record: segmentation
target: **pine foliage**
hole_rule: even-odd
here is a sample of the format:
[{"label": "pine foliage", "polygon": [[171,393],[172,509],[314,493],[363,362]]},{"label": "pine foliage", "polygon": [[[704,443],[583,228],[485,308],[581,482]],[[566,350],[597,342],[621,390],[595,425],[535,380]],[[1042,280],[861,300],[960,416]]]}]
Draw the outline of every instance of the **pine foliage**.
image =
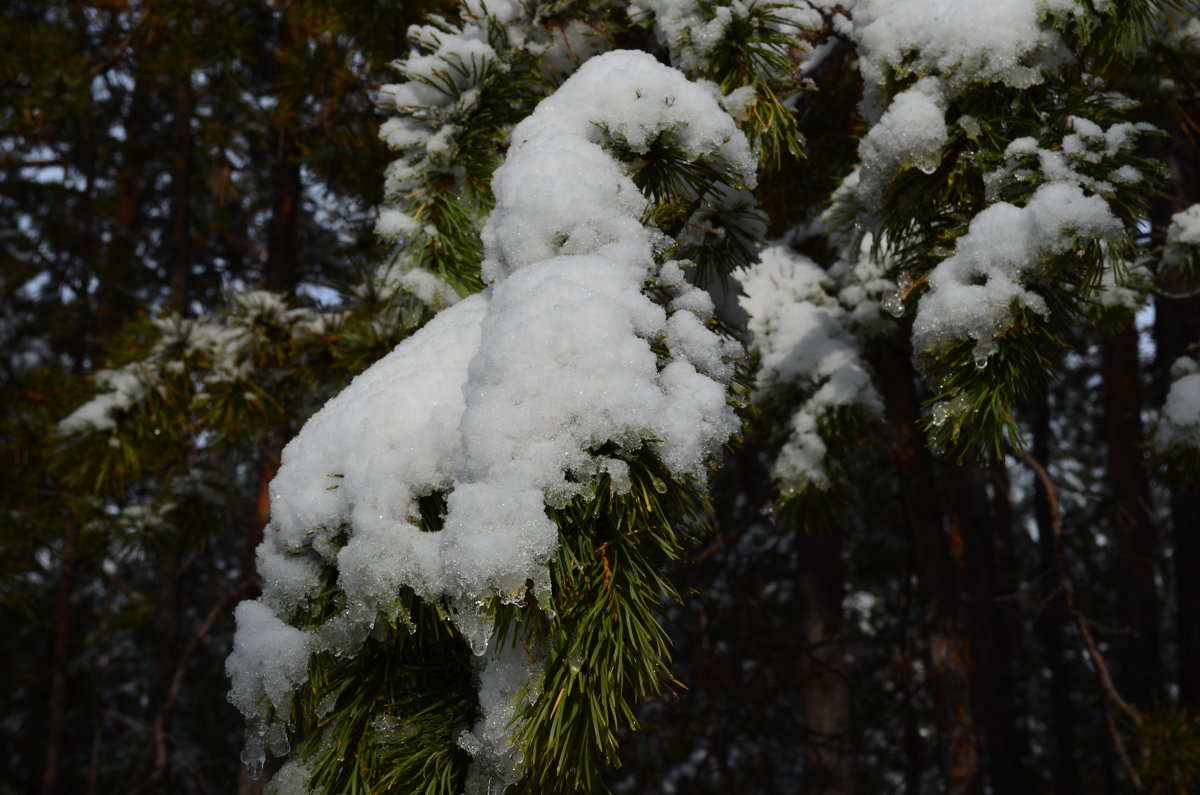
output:
[{"label": "pine foliage", "polygon": [[[5,206],[17,220],[0,239],[6,293],[0,341],[31,354],[0,361],[0,396],[24,407],[0,420],[9,567],[0,573],[0,604],[11,617],[48,613],[45,554],[58,566],[61,616],[69,614],[79,567],[117,596],[95,612],[97,645],[130,646],[168,624],[172,574],[187,569],[210,604],[188,603],[195,638],[164,636],[146,689],[155,746],[139,764],[165,787],[171,717],[186,673],[227,653],[205,638],[237,602],[229,698],[246,716],[241,762],[271,793],[540,793],[604,791],[623,782],[613,767],[634,760],[629,787],[725,787],[771,743],[747,742],[716,763],[701,744],[639,759],[633,734],[702,676],[671,656],[696,604],[729,623],[735,597],[755,612],[737,637],[782,624],[808,660],[841,642],[811,635],[813,602],[832,600],[867,644],[826,665],[884,670],[856,694],[828,686],[873,722],[853,738],[862,759],[887,757],[904,721],[904,761],[861,772],[860,784],[912,788],[936,768],[953,784],[962,747],[974,752],[996,725],[951,724],[954,655],[992,673],[980,626],[1058,623],[1078,631],[1078,653],[1038,651],[1099,683],[1084,740],[1112,745],[1115,773],[1142,792],[1186,792],[1200,776],[1194,710],[1120,694],[1135,677],[1119,640],[1095,644],[1085,612],[1114,600],[1075,595],[1075,584],[1109,565],[1090,528],[1111,524],[1118,570],[1147,543],[1119,484],[1095,487],[1119,470],[1087,432],[1122,421],[1110,357],[1155,301],[1192,301],[1200,287],[1200,206],[1163,198],[1180,180],[1160,158],[1200,85],[1200,29],[1195,2],[1168,0],[1011,2],[1013,37],[955,26],[956,14],[922,15],[922,1],[463,0],[409,26],[377,3],[288,1],[281,4],[114,3],[107,12],[19,3],[2,52]],[[513,452],[507,499],[467,513],[468,488],[497,488],[470,439],[447,453],[394,445],[390,455],[437,459],[431,475],[386,483],[376,527],[352,450],[312,449],[304,422],[343,409],[345,430],[377,422],[353,391],[412,350],[462,353],[462,337],[483,337],[450,391],[474,408],[515,383],[501,361],[546,373],[557,349],[608,362],[600,340],[537,340],[542,317],[622,309],[622,322],[659,383],[685,372],[675,402],[716,394],[685,428],[606,416],[605,431],[563,446],[552,485],[519,479],[536,466]],[[1144,465],[1181,506],[1200,473],[1200,351],[1190,339],[1161,364]],[[429,561],[461,515],[501,525],[522,505],[524,530],[549,525],[553,542],[506,569],[432,576]],[[837,779],[846,748],[774,760],[766,791]],[[1037,526],[1038,551],[1012,566],[1014,596],[971,579],[1023,523]],[[566,121],[579,74],[621,62],[579,130]],[[501,313],[518,296],[531,307],[525,360],[503,359]],[[385,570],[390,548],[369,546],[384,527],[413,532],[427,557]],[[446,417],[412,379],[388,392],[436,432]],[[555,263],[595,306],[524,289]],[[408,29],[393,85],[371,86],[399,27]],[[914,745],[919,728],[967,738],[938,759]],[[1033,452],[1064,458],[1010,489],[1007,466],[1029,461]],[[550,411],[530,389],[493,426]],[[634,295],[605,291],[619,259],[639,274]],[[603,199],[580,141],[617,173]],[[34,44],[71,55],[60,75],[29,59]],[[722,680],[773,688],[749,657]],[[843,563],[872,584],[844,597],[835,580]],[[319,475],[321,493],[289,493],[302,463]],[[374,236],[388,251],[376,267],[362,223],[375,203]],[[733,563],[689,593],[689,579],[725,554]],[[538,198],[586,196],[595,207],[536,207]],[[559,172],[577,174],[579,194],[547,190]],[[14,667],[17,701],[29,702],[31,672]],[[1045,420],[1069,404],[1087,426]],[[808,554],[830,570],[790,578]],[[696,451],[684,457],[672,445],[694,426]],[[142,133],[173,141],[173,149],[146,147]],[[363,142],[381,114],[380,147]],[[528,168],[550,140],[542,173]],[[603,103],[628,88],[627,108]]]}]

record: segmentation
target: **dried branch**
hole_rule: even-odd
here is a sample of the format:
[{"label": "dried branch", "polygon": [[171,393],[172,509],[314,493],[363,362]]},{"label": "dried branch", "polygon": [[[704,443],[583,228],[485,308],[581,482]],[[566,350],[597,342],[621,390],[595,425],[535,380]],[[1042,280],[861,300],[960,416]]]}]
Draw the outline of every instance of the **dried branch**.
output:
[{"label": "dried branch", "polygon": [[1181,300],[1189,300],[1193,298],[1200,297],[1200,290],[1196,290],[1188,292],[1180,293],[1171,292],[1160,290],[1153,290],[1152,293],[1155,297],[1166,299]]},{"label": "dried branch", "polygon": [[175,707],[183,687],[187,664],[191,655],[206,636],[210,634],[218,621],[254,584],[252,580],[246,579],[224,594],[210,609],[205,619],[190,639],[179,658],[173,677],[165,695],[162,705],[152,721],[151,729],[155,750],[155,764],[150,778],[151,782],[159,782],[165,779],[169,757],[166,727],[171,713]]},{"label": "dried branch", "polygon": [[1129,756],[1126,744],[1113,717],[1113,707],[1119,710],[1136,728],[1141,726],[1143,719],[1141,712],[1123,698],[1116,687],[1107,664],[1092,635],[1089,621],[1079,610],[1076,603],[1074,585],[1066,565],[1063,541],[1063,526],[1061,506],[1054,483],[1045,468],[1029,452],[1014,448],[1009,452],[1033,471],[1043,487],[1050,511],[1055,563],[1060,582],[1059,588],[1068,612],[1084,645],[1086,653],[1096,673],[1104,697],[1102,703],[1106,723],[1123,767],[1138,793],[1144,791],[1141,780]]},{"label": "dried branch", "polygon": [[106,72],[113,67],[130,47],[137,32],[148,19],[150,12],[150,5],[146,4],[130,28],[125,37],[118,44],[113,53],[103,61],[94,65],[89,71],[89,77],[94,78]]}]

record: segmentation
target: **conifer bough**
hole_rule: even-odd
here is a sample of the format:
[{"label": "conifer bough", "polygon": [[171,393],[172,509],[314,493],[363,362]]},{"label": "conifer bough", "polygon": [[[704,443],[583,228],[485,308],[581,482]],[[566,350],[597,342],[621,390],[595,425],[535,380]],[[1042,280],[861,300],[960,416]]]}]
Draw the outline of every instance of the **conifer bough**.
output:
[{"label": "conifer bough", "polygon": [[[680,554],[679,528],[697,521],[706,465],[738,426],[727,396],[737,348],[708,325],[713,306],[707,294],[686,281],[665,233],[642,224],[646,200],[615,153],[648,157],[666,147],[685,164],[699,160],[716,179],[711,191],[753,187],[755,160],[747,141],[710,92],[642,52],[617,51],[591,59],[513,131],[513,145],[492,184],[497,204],[483,230],[487,289],[450,307],[355,381],[311,420],[287,448],[272,488],[272,519],[258,557],[264,595],[239,607],[235,649],[229,660],[233,698],[269,746],[298,723],[305,739],[292,765],[314,780],[328,773],[310,764],[328,743],[340,748],[343,761],[389,739],[372,728],[381,720],[406,737],[413,715],[442,709],[440,731],[408,742],[413,753],[452,761],[450,777],[484,791],[515,782],[522,773],[553,788],[585,785],[613,750],[615,730],[631,716],[627,699],[647,692],[665,672],[666,643],[651,610],[671,588],[658,571],[662,556]],[[383,644],[397,670],[421,663],[425,645],[444,635],[470,647],[475,660],[460,652],[457,682],[364,704],[359,691],[319,692],[326,668]],[[525,770],[531,748],[553,765]]]},{"label": "conifer bough", "polygon": [[[750,398],[747,418],[765,437],[780,516],[813,517],[852,492],[843,458],[880,418],[883,403],[862,348],[908,337],[929,387],[926,424],[933,449],[994,458],[1022,442],[1013,407],[1047,386],[1068,330],[1099,305],[1132,313],[1145,296],[1133,274],[1137,224],[1160,169],[1137,151],[1149,128],[1129,121],[1130,102],[1104,86],[1102,71],[1168,14],[1161,4],[1025,0],[727,3],[649,0],[579,16],[576,4],[465,3],[461,25],[438,18],[412,32],[417,52],[400,64],[408,81],[382,93],[400,113],[382,131],[400,155],[388,172],[389,202],[377,229],[398,242],[384,273],[389,284],[447,308],[328,403],[288,446],[272,489],[272,518],[258,556],[264,594],[238,607],[230,699],[249,717],[247,763],[261,771],[265,747],[289,759],[271,783],[277,792],[586,791],[615,752],[618,730],[636,724],[631,704],[667,679],[667,641],[654,609],[676,593],[662,569],[705,524],[707,469],[741,425],[733,407]],[[854,46],[864,85],[865,134],[828,207],[772,221],[788,229],[782,245],[764,248],[767,217],[752,194],[757,178],[803,150],[794,118],[799,96],[840,46]],[[1162,449],[1193,445],[1200,415],[1194,360],[1181,361],[1160,436]],[[642,52],[605,50],[651,30],[675,69]],[[1191,264],[1194,226],[1181,223],[1170,258]],[[799,245],[829,254],[823,264],[796,252]],[[756,388],[744,383],[761,364]]]}]

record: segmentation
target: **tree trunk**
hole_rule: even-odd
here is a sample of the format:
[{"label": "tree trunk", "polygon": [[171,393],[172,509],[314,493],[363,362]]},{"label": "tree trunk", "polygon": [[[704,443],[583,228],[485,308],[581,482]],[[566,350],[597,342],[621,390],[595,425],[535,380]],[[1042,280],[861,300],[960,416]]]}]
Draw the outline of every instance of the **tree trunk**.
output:
[{"label": "tree trunk", "polygon": [[[1179,703],[1200,715],[1200,623],[1195,618],[1200,612],[1200,579],[1194,575],[1200,571],[1200,537],[1195,531],[1196,517],[1200,515],[1200,477],[1194,476],[1190,481],[1172,483],[1169,502],[1175,594],[1177,600],[1175,633],[1177,640]],[[1200,200],[1200,141],[1193,130],[1176,117],[1159,123],[1171,136],[1158,145],[1166,149],[1157,154],[1179,178],[1173,185],[1174,193],[1159,192],[1151,203],[1151,219],[1156,230],[1165,229],[1172,215]],[[1156,346],[1154,406],[1161,406],[1169,389],[1169,369],[1189,346],[1200,341],[1200,296],[1183,299],[1162,297],[1156,300],[1154,333]],[[1167,293],[1185,293],[1195,288],[1174,274],[1160,274],[1160,287]],[[1185,110],[1194,119],[1200,111],[1200,101],[1193,100]]]},{"label": "tree trunk", "polygon": [[1148,481],[1143,463],[1144,448],[1141,414],[1142,407],[1137,332],[1131,325],[1124,332],[1101,342],[1105,432],[1107,445],[1107,476],[1111,498],[1110,519],[1115,546],[1116,587],[1122,595],[1118,603],[1118,620],[1121,628],[1133,633],[1133,638],[1119,638],[1115,643],[1119,690],[1130,703],[1141,709],[1148,709],[1163,685],[1158,599],[1155,580],[1156,534],[1148,511],[1149,499]]},{"label": "tree trunk", "polygon": [[[952,536],[960,541],[962,554],[954,560],[958,589],[967,594],[967,614],[973,648],[976,653],[977,672],[974,685],[983,732],[987,770],[993,792],[1000,795],[1022,791],[1028,786],[1023,771],[1026,744],[1017,717],[1018,697],[1012,674],[1012,650],[1017,644],[1015,622],[1001,607],[1002,594],[997,561],[997,545],[1006,534],[998,515],[1007,496],[1001,499],[995,473],[970,462],[956,466],[946,464],[943,474],[947,496],[947,508]],[[993,495],[989,495],[988,486],[993,486]]]},{"label": "tree trunk", "polygon": [[916,420],[919,414],[909,347],[906,343],[873,358],[872,364],[880,376],[891,437],[891,449],[902,499],[906,529],[913,539],[923,600],[929,655],[929,673],[941,737],[943,770],[948,795],[981,795],[983,788],[978,722],[972,688],[975,659],[969,636],[964,601],[956,585],[954,561],[962,559],[962,534],[952,527],[947,535],[934,465]]},{"label": "tree trunk", "polygon": [[808,737],[805,749],[804,795],[851,795],[854,791],[853,754],[854,745],[850,733],[850,699],[847,668],[843,650],[843,590],[841,555],[841,539],[836,530],[798,538],[803,569],[798,573],[798,592],[800,596],[801,628],[806,648],[799,665],[799,680],[802,691],[803,715]]},{"label": "tree trunk", "polygon": [[[1058,586],[1055,544],[1047,493],[1040,479],[1035,478],[1034,511],[1038,532],[1038,565],[1037,592],[1043,607],[1034,620],[1045,666],[1050,675],[1048,687],[1050,700],[1049,745],[1048,753],[1053,791],[1061,795],[1075,795],[1080,792],[1075,745],[1075,714],[1072,706],[1070,672],[1064,653],[1063,628],[1068,619]],[[1033,456],[1048,470],[1051,457],[1050,416],[1048,400],[1043,394],[1033,406]]]},{"label": "tree trunk", "polygon": [[74,598],[77,569],[77,529],[74,522],[69,522],[64,533],[60,567],[58,598],[51,656],[50,685],[47,721],[48,725],[46,749],[42,778],[41,795],[52,795],[59,791],[67,706],[67,671],[71,658],[70,643],[74,618]]},{"label": "tree trunk", "polygon": [[192,194],[191,163],[193,146],[191,128],[194,111],[194,97],[190,74],[179,75],[175,90],[171,140],[172,144],[169,158],[171,179],[170,198],[171,232],[167,259],[168,305],[181,314],[189,313],[192,254]]},{"label": "tree trunk", "polygon": [[275,191],[272,213],[268,226],[267,255],[263,282],[268,290],[287,291],[295,287],[299,279],[302,188],[299,149],[291,131],[281,128],[276,130],[278,146],[273,172]]},{"label": "tree trunk", "polygon": [[181,624],[183,618],[179,595],[179,586],[182,563],[180,551],[170,541],[159,551],[155,573],[155,610],[152,622],[154,636],[150,664],[150,699],[146,722],[151,736],[150,771],[146,778],[146,792],[167,794],[171,789],[168,784],[170,769],[170,748],[169,725],[166,718],[168,712],[165,708],[178,655]]},{"label": "tree trunk", "polygon": [[[267,290],[288,291],[295,287],[299,279],[300,244],[303,189],[300,161],[301,152],[296,136],[295,119],[277,110],[271,128],[276,141],[276,151],[272,171],[274,190],[272,212],[267,231],[267,253],[264,276],[264,283]],[[305,43],[298,40],[286,9],[274,21],[278,38],[278,49],[267,52],[265,69],[267,74],[278,77],[282,70],[278,54]]]}]

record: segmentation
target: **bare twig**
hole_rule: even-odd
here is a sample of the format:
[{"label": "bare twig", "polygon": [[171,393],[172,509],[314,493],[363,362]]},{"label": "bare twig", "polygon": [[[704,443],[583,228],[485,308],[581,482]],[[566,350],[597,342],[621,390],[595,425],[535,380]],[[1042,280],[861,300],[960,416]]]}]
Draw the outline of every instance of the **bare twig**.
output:
[{"label": "bare twig", "polygon": [[1107,664],[1096,643],[1091,631],[1091,623],[1079,610],[1076,604],[1074,586],[1066,565],[1064,552],[1062,512],[1056,488],[1046,469],[1027,451],[1012,448],[1011,454],[1030,468],[1043,486],[1050,511],[1055,563],[1060,581],[1059,588],[1068,612],[1084,645],[1086,653],[1096,673],[1103,696],[1103,707],[1106,723],[1123,767],[1138,792],[1144,791],[1140,777],[1130,759],[1125,741],[1114,719],[1113,708],[1119,710],[1136,728],[1141,726],[1143,719],[1141,712],[1123,698],[1115,686]]},{"label": "bare twig", "polygon": [[1200,297],[1200,290],[1196,290],[1188,292],[1178,293],[1159,290],[1155,290],[1151,292],[1155,297],[1167,299],[1184,300]]},{"label": "bare twig", "polygon": [[125,36],[110,56],[103,61],[93,66],[89,71],[89,77],[94,78],[106,72],[113,67],[130,47],[137,32],[148,19],[150,12],[150,5],[146,4],[134,22]]},{"label": "bare twig", "polygon": [[162,781],[166,776],[169,757],[167,723],[182,690],[187,665],[191,655],[206,636],[211,633],[217,622],[242,595],[252,588],[253,582],[247,578],[224,594],[212,607],[205,619],[193,635],[180,656],[172,679],[160,708],[152,721],[151,729],[155,750],[155,764],[150,779],[155,782]]}]

